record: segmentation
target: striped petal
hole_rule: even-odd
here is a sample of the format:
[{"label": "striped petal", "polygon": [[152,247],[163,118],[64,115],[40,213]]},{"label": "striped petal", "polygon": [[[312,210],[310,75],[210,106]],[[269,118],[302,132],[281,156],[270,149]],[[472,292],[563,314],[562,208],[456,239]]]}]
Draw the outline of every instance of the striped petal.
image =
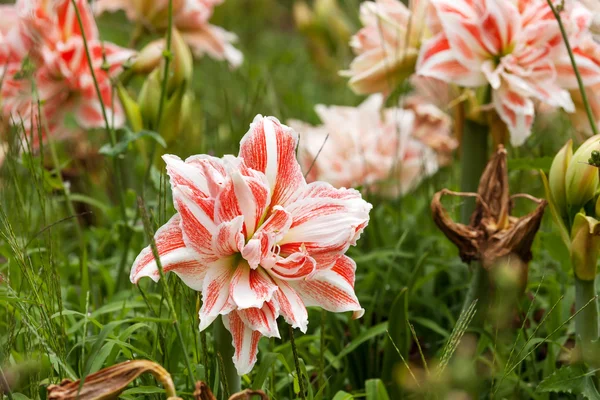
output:
[{"label": "striped petal", "polygon": [[262,308],[250,308],[237,311],[237,315],[241,318],[245,325],[254,331],[260,332],[262,336],[280,338],[277,323],[278,311],[274,302],[265,302]]},{"label": "striped petal", "polygon": [[223,259],[211,264],[207,268],[202,289],[202,306],[199,312],[200,323],[199,328],[201,332],[207,327],[220,315],[224,315],[236,308],[230,300],[230,285],[235,269],[230,259]]},{"label": "striped petal", "polygon": [[301,246],[299,251],[294,253],[275,263],[275,265],[269,270],[270,274],[284,280],[298,280],[306,277],[315,271],[316,267],[316,262],[314,258],[312,258],[306,250],[305,246]]},{"label": "striped petal", "polygon": [[259,331],[254,331],[244,323],[238,312],[235,311],[223,316],[223,320],[224,326],[230,331],[232,338],[232,344],[234,348],[234,352],[233,361],[239,375],[243,375],[249,373],[252,369],[257,360],[258,347],[258,343],[262,335]]},{"label": "striped petal", "polygon": [[229,290],[233,301],[238,309],[257,308],[262,308],[264,303],[270,301],[277,288],[265,271],[261,269],[252,269],[246,262],[241,262],[236,269],[235,273],[232,277]]},{"label": "striped petal", "polygon": [[244,237],[242,232],[243,224],[243,216],[239,216],[230,221],[224,222],[219,225],[216,230],[216,234],[213,237],[212,244],[216,256],[220,258],[227,257],[234,254],[239,253],[244,246]]},{"label": "striped petal", "polygon": [[[206,267],[199,261],[199,257],[193,250],[186,247],[184,243],[180,226],[181,219],[179,214],[175,214],[171,219],[156,232],[154,238],[163,270],[165,273],[171,271],[175,272],[184,282],[188,286],[195,290],[201,290],[204,276],[206,272]],[[130,275],[130,279],[132,283],[136,283],[143,277],[149,277],[156,282],[160,277],[156,261],[150,246],[148,246],[138,255],[133,264]]]},{"label": "striped petal", "polygon": [[299,165],[297,161],[295,152],[298,141],[298,134],[290,128],[282,124],[275,117],[263,117],[259,114],[250,125],[250,129],[242,139],[240,145],[240,156],[248,167],[265,174],[271,193],[271,206],[280,205],[285,206],[294,200],[298,193],[306,184]]},{"label": "striped petal", "polygon": [[318,269],[327,268],[341,255],[345,253],[349,246],[354,244],[368,223],[371,205],[363,200],[359,192],[353,189],[337,189],[327,183],[321,182],[315,182],[308,185],[295,203],[287,207],[287,211],[292,215],[293,221],[289,230],[279,243],[282,255],[290,255],[299,251],[304,246],[309,255],[316,260]]},{"label": "striped petal", "polygon": [[467,87],[476,87],[484,85],[486,81],[484,74],[477,68],[479,64],[473,63],[468,67],[462,64],[456,57],[452,49],[448,40],[444,34],[439,34],[424,43],[421,49],[416,69],[418,75],[429,77]]},{"label": "striped petal", "polygon": [[304,333],[306,332],[308,323],[308,314],[304,303],[294,288],[286,281],[275,278],[273,278],[274,282],[278,286],[278,290],[274,293],[273,300],[277,302],[280,314],[284,317],[285,321],[294,328],[299,328]]},{"label": "striped petal", "polygon": [[[353,286],[349,283],[347,273],[348,262],[344,257],[333,266],[327,269],[318,271],[308,279],[290,283],[303,301],[306,306],[317,306],[332,312],[339,312],[354,311],[353,318],[359,318],[364,314],[364,310],[361,306],[354,292]],[[336,267],[341,262],[342,266]]]}]

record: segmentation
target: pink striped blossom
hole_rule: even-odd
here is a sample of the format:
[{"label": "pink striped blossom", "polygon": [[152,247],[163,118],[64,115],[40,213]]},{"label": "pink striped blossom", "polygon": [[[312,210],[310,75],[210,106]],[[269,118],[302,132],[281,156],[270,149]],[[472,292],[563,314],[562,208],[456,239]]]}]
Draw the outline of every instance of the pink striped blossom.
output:
[{"label": "pink striped blossom", "polygon": [[[131,51],[100,40],[96,24],[86,1],[78,0],[77,4],[83,27],[81,31],[72,1],[68,0],[48,1],[20,1],[14,7],[15,23],[4,37],[3,46],[6,50],[0,54],[0,65],[5,65],[6,70],[0,91],[2,116],[10,122],[24,127],[34,141],[32,146],[37,147],[38,128],[44,137],[49,133],[59,137],[66,132],[63,122],[66,115],[71,113],[82,128],[99,128],[105,125],[101,102],[104,106],[111,123],[118,127],[124,123],[124,115],[119,103],[113,100],[111,78],[118,74],[123,63],[133,55]],[[101,96],[100,100],[95,87],[91,69],[95,72]],[[86,38],[91,58],[91,67],[86,55],[83,34]],[[29,67],[24,69],[23,65],[27,59]]]},{"label": "pink striped blossom", "polygon": [[[210,24],[209,20],[212,16],[214,7],[220,4],[225,0],[174,0],[173,5],[173,25],[180,33],[196,57],[207,55],[217,60],[225,60],[234,68],[239,67],[244,59],[241,52],[232,45],[238,40],[236,35],[218,26]],[[128,0],[96,0],[94,11],[98,14],[109,11],[124,10],[129,20],[138,22],[142,26],[149,26],[160,31],[166,30],[168,26],[168,9],[169,1],[165,0],[148,1]],[[156,42],[164,43],[162,39]]]},{"label": "pink striped blossom", "polygon": [[[438,32],[422,46],[417,65],[418,74],[473,88],[491,86],[490,102],[510,131],[512,145],[522,145],[530,134],[535,112],[536,101],[571,112],[576,110],[568,90],[576,88],[576,81],[557,22],[546,0],[509,0],[505,1],[489,0],[430,0],[435,12],[431,14],[430,24],[439,28]],[[592,85],[600,82],[600,66],[585,53],[577,50],[578,46],[587,36],[592,14],[580,4],[567,0],[562,17],[569,32],[570,42],[574,45],[576,58],[586,85]]]},{"label": "pink striped blossom", "polygon": [[[231,332],[235,351],[233,359],[239,374],[249,373],[256,361],[259,340],[262,336],[279,337],[277,318],[282,315],[287,323],[305,332],[308,324],[307,306],[319,306],[329,311],[338,312],[352,311],[358,318],[364,313],[354,292],[355,262],[344,254],[355,243],[368,223],[371,205],[362,199],[360,193],[352,189],[337,189],[324,182],[306,183],[296,158],[297,133],[274,118],[258,115],[242,140],[238,157],[230,155],[219,158],[203,155],[191,156],[184,161],[173,155],[164,155],[172,188],[176,214],[156,232],[154,237],[164,271],[173,271],[191,288],[202,292],[203,303],[200,312],[200,330],[204,330],[221,314],[226,328]],[[147,247],[135,258],[130,277],[133,283],[146,276],[158,281],[159,273],[151,248]]]},{"label": "pink striped blossom", "polygon": [[410,109],[403,109],[398,107],[383,109],[384,100],[382,95],[372,95],[358,107],[330,106],[319,105],[315,108],[322,124],[316,126],[293,120],[288,123],[301,134],[299,157],[309,180],[320,180],[328,182],[337,187],[359,187],[387,196],[395,196],[405,194],[415,188],[425,178],[435,173],[440,166],[448,163],[457,144],[450,134],[451,121],[449,117],[432,104],[423,103],[417,100],[413,101]]}]

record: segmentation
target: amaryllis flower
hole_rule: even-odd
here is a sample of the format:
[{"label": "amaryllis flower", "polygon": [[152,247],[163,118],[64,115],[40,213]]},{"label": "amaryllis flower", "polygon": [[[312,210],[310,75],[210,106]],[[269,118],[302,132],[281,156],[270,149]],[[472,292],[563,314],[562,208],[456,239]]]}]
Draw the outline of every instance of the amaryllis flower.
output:
[{"label": "amaryllis flower", "polygon": [[[206,329],[220,314],[227,329],[231,332],[235,349],[233,360],[240,375],[249,372],[256,361],[258,342],[261,336],[280,337],[276,321],[281,314],[287,323],[305,332],[308,324],[307,306],[318,306],[333,312],[353,311],[355,317],[360,317],[363,311],[354,292],[355,262],[344,254],[355,243],[368,222],[371,205],[362,199],[360,193],[352,189],[336,189],[323,181],[306,184],[295,155],[298,134],[274,118],[258,115],[242,140],[239,156],[214,157],[202,155],[190,157],[184,161],[173,155],[163,155],[171,182],[174,203],[178,213],[156,232],[155,240],[164,270],[174,272],[191,288],[202,292],[203,303],[200,312],[200,330]],[[144,275],[158,281],[159,274],[151,249],[147,246],[134,261],[130,277],[135,284]]]},{"label": "amaryllis flower", "polygon": [[352,38],[350,43],[357,56],[352,62],[348,71],[342,71],[342,75],[350,77],[349,84],[354,91],[361,94],[372,93],[390,93],[400,81],[413,73],[419,49],[424,33],[425,14],[428,6],[428,0],[411,0],[409,9],[399,0],[378,0],[361,3],[360,16],[363,27]]},{"label": "amaryllis flower", "polygon": [[[174,0],[173,5],[173,24],[181,34],[192,50],[196,57],[200,57],[206,54],[217,60],[225,60],[234,68],[240,66],[243,60],[243,54],[232,45],[238,40],[236,35],[208,22],[212,16],[214,7],[220,4],[225,0]],[[149,1],[123,0],[96,0],[95,5],[95,12],[99,14],[108,11],[124,10],[129,19],[137,22],[143,26],[151,27],[160,31],[166,30],[168,26],[168,8],[169,2],[165,0]]]},{"label": "amaryllis flower", "polygon": [[[439,142],[439,149],[443,155],[440,161],[447,162],[447,150],[451,151],[457,145],[450,135],[450,120],[433,105],[429,108],[419,106],[418,117],[412,110],[397,108],[383,109],[383,95],[373,95],[357,107],[329,106],[317,105],[316,111],[323,124],[315,127],[299,121],[289,121],[290,125],[301,134],[299,157],[304,168],[308,173],[308,180],[324,180],[337,187],[362,187],[386,196],[394,196],[404,194],[413,189],[426,177],[436,172],[439,165],[437,154],[427,142],[431,142],[429,137]],[[443,148],[443,142],[447,143],[448,149]]]},{"label": "amaryllis flower", "polygon": [[[116,126],[124,124],[124,116],[119,104],[113,101],[111,78],[117,74],[125,61],[132,56],[134,52],[100,40],[97,27],[86,1],[79,0],[77,4],[83,27],[82,33],[72,1],[68,0],[49,2],[41,0],[20,4],[16,26],[5,38],[13,40],[8,43],[9,49],[19,48],[20,43],[27,43],[27,51],[14,59],[17,53],[13,50],[0,90],[3,117],[25,126],[27,131],[41,129],[44,136],[62,129],[62,121],[67,113],[71,113],[82,128],[99,128],[105,125],[102,109],[103,104],[110,122]],[[31,64],[30,68],[24,72],[22,64],[27,56]],[[91,59],[91,66],[87,58],[83,34],[86,38]],[[101,99],[96,90],[91,70],[93,70],[100,90]]]},{"label": "amaryllis flower", "polygon": [[[553,107],[560,107],[569,112],[574,112],[574,105],[566,87],[574,78],[573,71],[566,62],[568,55],[556,20],[545,0],[515,0],[507,1],[485,0],[430,0],[436,12],[431,22],[442,30],[422,46],[416,71],[422,75],[435,78],[467,87],[491,86],[491,102],[498,114],[510,129],[512,145],[521,145],[529,136],[534,116],[534,101],[539,101]],[[585,30],[589,20],[583,7],[571,7],[568,3],[565,8],[572,16],[565,15],[565,20],[573,22],[572,30]],[[584,67],[582,72],[587,85],[600,82],[600,66],[592,64],[578,55],[578,59]]]}]

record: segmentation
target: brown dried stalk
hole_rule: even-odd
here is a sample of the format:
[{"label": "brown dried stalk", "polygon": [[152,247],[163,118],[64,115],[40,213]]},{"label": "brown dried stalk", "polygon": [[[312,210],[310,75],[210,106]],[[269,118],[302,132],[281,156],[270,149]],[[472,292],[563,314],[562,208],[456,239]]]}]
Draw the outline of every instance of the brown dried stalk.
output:
[{"label": "brown dried stalk", "polygon": [[[496,153],[488,163],[481,178],[477,193],[457,193],[444,189],[434,195],[431,205],[432,212],[435,223],[442,231],[458,248],[462,260],[468,263],[472,261],[480,261],[484,268],[491,269],[499,260],[510,255],[516,255],[525,265],[532,259],[531,248],[536,233],[539,228],[545,207],[547,203],[542,199],[538,199],[526,194],[509,195],[508,173],[507,168],[506,151],[501,144]],[[469,225],[454,222],[440,201],[443,195],[466,196],[472,196],[477,197],[476,207],[471,217]],[[536,210],[520,218],[510,215],[513,203],[513,198],[523,197],[531,200],[537,204]]]},{"label": "brown dried stalk", "polygon": [[117,399],[119,395],[129,384],[143,373],[148,372],[152,374],[164,387],[169,400],[181,400],[177,395],[170,374],[161,366],[153,362],[146,360],[135,360],[121,363],[101,370],[86,377],[82,385],[80,380],[72,381],[65,379],[58,385],[51,385],[47,387],[49,400],[104,400]]}]

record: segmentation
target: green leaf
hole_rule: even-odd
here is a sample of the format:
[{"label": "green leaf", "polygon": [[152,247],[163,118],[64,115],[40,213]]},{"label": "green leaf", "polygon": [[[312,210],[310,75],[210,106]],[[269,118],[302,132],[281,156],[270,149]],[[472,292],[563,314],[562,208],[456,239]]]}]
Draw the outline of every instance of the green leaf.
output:
[{"label": "green leaf", "polygon": [[165,393],[165,390],[161,388],[154,386],[140,386],[134,388],[128,389],[123,392],[122,395],[147,394],[150,394]]},{"label": "green leaf", "polygon": [[99,149],[99,153],[111,157],[115,157],[123,153],[125,153],[130,143],[134,142],[144,137],[150,137],[163,147],[166,147],[166,142],[157,132],[146,130],[142,130],[138,132],[134,133],[128,128],[121,128],[116,132],[122,136],[120,141],[113,146],[110,144],[106,144]]},{"label": "green leaf", "polygon": [[273,367],[273,365],[280,355],[276,353],[268,353],[263,356],[261,360],[253,382],[252,383],[252,389],[257,390],[261,389],[269,373]]},{"label": "green leaf", "polygon": [[538,392],[570,393],[576,395],[580,395],[589,400],[600,400],[600,394],[594,384],[593,377],[596,371],[589,371],[582,365],[573,365],[562,367],[540,383],[537,388]]},{"label": "green leaf", "polygon": [[538,158],[520,158],[508,160],[508,166],[509,170],[524,170],[528,171],[533,170],[540,170],[549,171],[551,165],[554,157],[540,157]]},{"label": "green leaf", "polygon": [[354,398],[354,396],[344,391],[338,391],[335,395],[332,400],[353,400]]},{"label": "green leaf", "polygon": [[368,400],[389,400],[389,396],[382,381],[379,379],[370,379],[365,382],[366,398]]},{"label": "green leaf", "polygon": [[388,326],[388,322],[383,322],[370,328],[358,336],[353,340],[336,356],[336,360],[339,360],[349,354],[359,346],[363,343],[373,338],[383,334],[387,331]]},{"label": "green leaf", "polygon": [[410,334],[407,323],[408,311],[408,295],[409,293],[407,288],[403,288],[397,296],[392,305],[390,311],[388,325],[388,330],[389,336],[386,340],[385,350],[383,364],[383,375],[384,379],[391,379],[394,366],[401,361],[398,350],[402,356],[406,356],[410,342]]}]

